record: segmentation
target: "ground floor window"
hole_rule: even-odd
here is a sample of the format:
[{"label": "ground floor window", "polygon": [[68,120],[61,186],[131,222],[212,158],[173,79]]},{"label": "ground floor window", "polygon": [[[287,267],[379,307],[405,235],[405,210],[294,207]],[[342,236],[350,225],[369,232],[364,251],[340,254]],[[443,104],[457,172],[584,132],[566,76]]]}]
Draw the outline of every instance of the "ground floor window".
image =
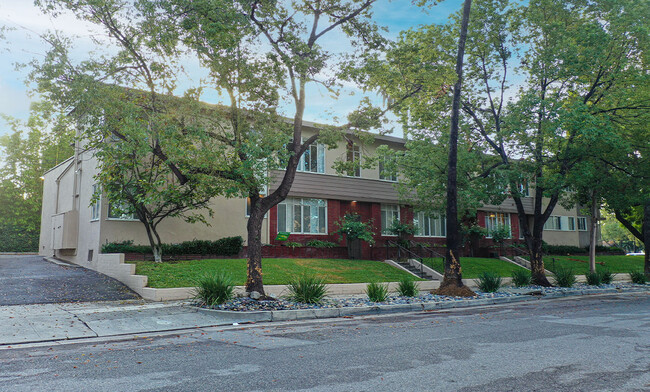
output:
[{"label": "ground floor window", "polygon": [[587,231],[587,218],[585,217],[579,217],[577,218],[578,222],[578,230],[581,231]]},{"label": "ground floor window", "polygon": [[487,238],[492,238],[491,233],[504,227],[509,231],[510,238],[512,234],[511,229],[510,214],[506,213],[490,212],[486,214],[485,221],[485,227],[488,233]]},{"label": "ground floor window", "polygon": [[116,220],[137,220],[134,212],[128,212],[131,208],[127,202],[110,202],[108,210],[108,218]]},{"label": "ground floor window", "polygon": [[418,236],[427,237],[446,237],[446,220],[443,216],[437,215],[430,215],[423,212],[419,212],[414,215],[414,224],[418,229]]},{"label": "ground floor window", "polygon": [[400,211],[398,205],[390,204],[381,204],[381,233],[384,235],[390,235],[389,229],[395,220],[400,221]]},{"label": "ground floor window", "polygon": [[326,200],[320,199],[294,198],[287,198],[277,206],[278,232],[288,232],[298,234],[327,234],[327,204]]}]

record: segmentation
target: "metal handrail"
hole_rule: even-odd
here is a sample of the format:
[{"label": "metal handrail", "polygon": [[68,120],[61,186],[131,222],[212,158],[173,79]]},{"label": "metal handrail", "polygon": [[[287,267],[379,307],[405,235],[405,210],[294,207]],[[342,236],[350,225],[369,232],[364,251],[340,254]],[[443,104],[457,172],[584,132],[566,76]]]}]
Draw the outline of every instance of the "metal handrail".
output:
[{"label": "metal handrail", "polygon": [[423,258],[409,249],[406,248],[397,242],[388,240],[386,243],[387,251],[387,257],[388,255],[388,249],[390,245],[396,246],[398,253],[398,260],[401,256],[401,252],[405,253],[407,257],[410,256],[415,259],[420,263],[420,277],[424,277],[424,273],[423,268],[424,264],[423,262]]},{"label": "metal handrail", "polygon": [[428,247],[423,246],[421,243],[418,243],[413,241],[409,241],[411,245],[412,246],[417,247],[425,251],[430,253],[432,258],[435,257],[439,257],[443,259],[444,261],[445,256],[442,254]]}]

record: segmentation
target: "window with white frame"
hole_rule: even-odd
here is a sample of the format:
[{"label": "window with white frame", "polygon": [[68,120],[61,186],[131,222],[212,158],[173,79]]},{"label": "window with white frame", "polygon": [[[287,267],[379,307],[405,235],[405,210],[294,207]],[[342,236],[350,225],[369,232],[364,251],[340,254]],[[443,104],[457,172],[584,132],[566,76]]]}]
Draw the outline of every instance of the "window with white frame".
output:
[{"label": "window with white frame", "polygon": [[578,230],[581,231],[587,231],[587,218],[585,217],[578,217],[577,220],[578,226]]},{"label": "window with white frame", "polygon": [[296,198],[287,198],[277,206],[277,210],[278,232],[288,232],[298,234],[327,234],[327,204],[326,200],[320,199]]},{"label": "window with white frame", "polygon": [[530,195],[529,189],[528,182],[527,180],[523,180],[522,182],[518,184],[518,190],[521,196],[524,197],[529,197]]},{"label": "window with white frame", "polygon": [[325,146],[320,143],[312,143],[306,150],[302,156],[301,156],[299,164],[297,168],[298,171],[318,173],[325,173]]},{"label": "window with white frame", "polygon": [[[251,201],[249,196],[246,199],[246,205],[245,216],[248,217],[250,216]],[[259,195],[261,199],[267,195],[267,185],[263,185],[263,187],[260,191],[260,193]]]},{"label": "window with white frame", "polygon": [[485,218],[485,227],[488,233],[487,238],[491,238],[491,233],[496,230],[500,229],[504,227],[508,229],[510,238],[512,235],[511,228],[510,215],[509,213],[487,212]]},{"label": "window with white frame", "polygon": [[100,190],[100,188],[99,184],[93,184],[93,198],[95,194],[97,198],[91,206],[91,221],[95,221],[100,219],[101,209],[101,194],[99,194]]},{"label": "window with white frame", "polygon": [[134,212],[128,212],[132,209],[127,202],[110,202],[108,210],[108,218],[114,220],[137,220]]},{"label": "window with white frame", "polygon": [[446,220],[443,216],[439,215],[433,215],[427,214],[423,212],[419,212],[414,215],[414,226],[418,227],[418,232],[417,236],[426,237],[446,237]]},{"label": "window with white frame", "polygon": [[359,146],[354,144],[349,143],[347,146],[347,162],[355,162],[355,167],[348,171],[346,175],[356,177],[360,177],[360,166],[359,166],[361,158],[361,154]]},{"label": "window with white frame", "polygon": [[400,210],[398,205],[390,204],[381,204],[381,233],[384,235],[392,235],[388,230],[391,226],[395,220],[400,221]]},{"label": "window with white frame", "polygon": [[576,229],[575,221],[575,217],[567,217],[567,229],[570,231],[575,231]]},{"label": "window with white frame", "polygon": [[396,173],[392,170],[390,168],[392,162],[388,162],[390,158],[383,157],[383,158],[379,160],[379,178],[383,180],[389,181],[396,182],[398,181]]},{"label": "window with white frame", "polygon": [[544,226],[544,230],[562,230],[562,221],[561,216],[550,216]]}]

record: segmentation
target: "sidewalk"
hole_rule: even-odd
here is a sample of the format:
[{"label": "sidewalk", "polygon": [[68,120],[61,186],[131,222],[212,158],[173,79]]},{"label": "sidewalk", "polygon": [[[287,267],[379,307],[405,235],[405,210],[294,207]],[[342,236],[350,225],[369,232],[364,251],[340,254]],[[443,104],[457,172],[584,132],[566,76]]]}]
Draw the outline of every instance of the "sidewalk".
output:
[{"label": "sidewalk", "polygon": [[5,306],[0,307],[0,348],[8,345],[85,338],[117,336],[128,334],[137,334],[230,324],[238,321],[231,318],[226,319],[218,316],[197,312],[196,308],[185,306],[183,302],[165,303],[144,303],[140,301],[125,302],[110,302],[50,304]]}]

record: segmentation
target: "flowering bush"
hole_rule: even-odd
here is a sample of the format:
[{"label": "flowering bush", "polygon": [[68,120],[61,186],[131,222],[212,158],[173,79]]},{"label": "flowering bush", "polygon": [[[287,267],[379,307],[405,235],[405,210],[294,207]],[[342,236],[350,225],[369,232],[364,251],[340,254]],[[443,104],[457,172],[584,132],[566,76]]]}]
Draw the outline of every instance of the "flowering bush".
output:
[{"label": "flowering bush", "polygon": [[368,222],[361,222],[361,217],[357,214],[350,213],[344,215],[336,224],[339,228],[334,232],[339,235],[340,239],[343,239],[343,234],[345,234],[348,240],[353,240],[358,239],[373,244],[375,239],[373,237],[375,233],[372,230],[372,219]]}]

